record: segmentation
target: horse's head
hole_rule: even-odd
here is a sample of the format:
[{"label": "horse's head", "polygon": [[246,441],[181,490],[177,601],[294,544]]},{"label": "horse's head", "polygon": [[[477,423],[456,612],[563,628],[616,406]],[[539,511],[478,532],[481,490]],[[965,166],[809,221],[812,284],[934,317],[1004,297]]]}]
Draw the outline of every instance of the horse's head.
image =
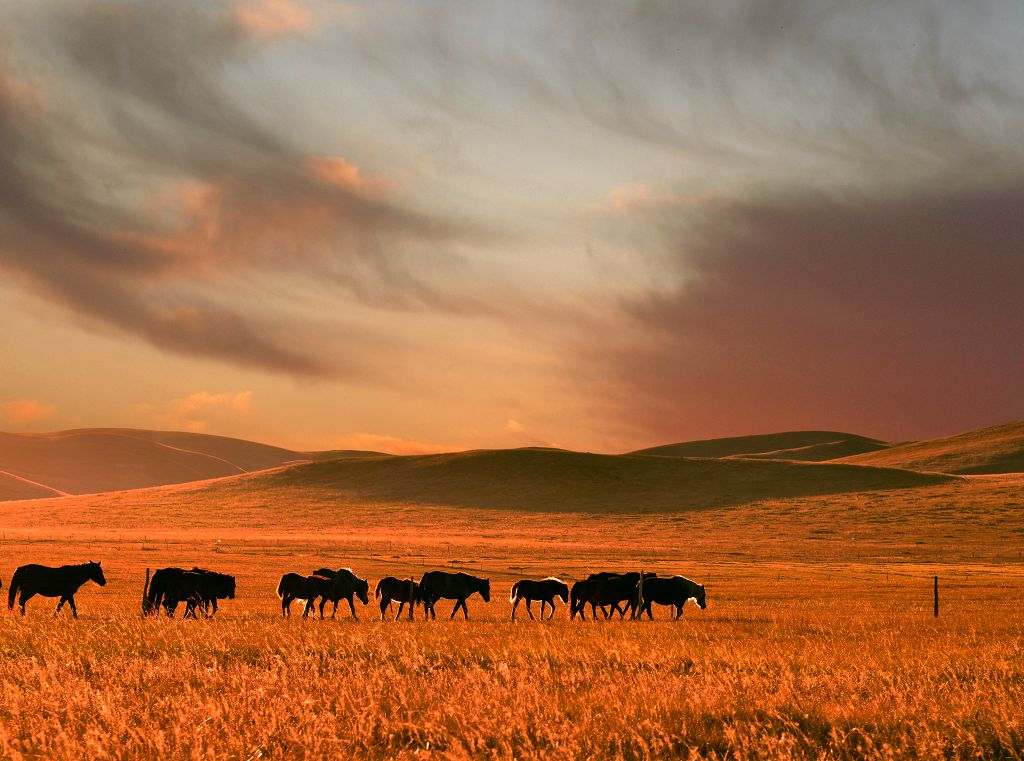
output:
[{"label": "horse's head", "polygon": [[490,584],[489,579],[480,579],[481,583],[479,589],[480,594],[485,602],[490,602]]},{"label": "horse's head", "polygon": [[100,586],[105,586],[106,582],[101,566],[101,563],[97,562],[91,562],[87,564],[88,570],[88,578],[90,579]]},{"label": "horse's head", "polygon": [[706,596],[705,589],[703,585],[697,585],[697,590],[694,596],[696,603],[701,610],[706,609]]},{"label": "horse's head", "polygon": [[216,581],[214,591],[215,596],[220,598],[235,599],[236,585],[234,576],[222,574],[216,574]]},{"label": "horse's head", "polygon": [[358,579],[357,577],[356,582],[356,594],[360,600],[364,605],[368,604],[368,586],[369,588],[368,580]]},{"label": "horse's head", "polygon": [[569,588],[567,584],[560,582],[557,588],[557,596],[561,598],[564,603],[568,603],[569,599]]}]

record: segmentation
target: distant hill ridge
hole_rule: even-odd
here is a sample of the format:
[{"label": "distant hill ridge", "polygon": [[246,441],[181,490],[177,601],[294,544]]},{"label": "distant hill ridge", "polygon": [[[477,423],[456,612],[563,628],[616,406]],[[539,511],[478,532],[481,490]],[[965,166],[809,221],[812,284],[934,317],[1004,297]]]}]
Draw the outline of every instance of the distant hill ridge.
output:
[{"label": "distant hill ridge", "polygon": [[104,428],[94,428],[45,433],[0,433],[0,500],[122,490],[194,481],[240,474],[327,456],[331,458],[377,454],[357,452],[306,453],[234,438],[186,432]]},{"label": "distant hill ridge", "polygon": [[883,449],[889,446],[886,442],[854,434],[832,431],[791,431],[786,432],[691,441],[652,447],[629,453],[636,455],[688,457],[750,457],[812,461],[830,460],[837,457]]},{"label": "distant hill ridge", "polygon": [[210,487],[230,489],[232,494],[278,492],[332,495],[361,501],[554,512],[673,512],[742,504],[764,499],[908,488],[937,484],[950,480],[949,476],[840,464],[721,458],[715,459],[592,454],[555,449],[527,448],[511,450],[479,450],[449,454],[369,457],[302,464],[221,481]]},{"label": "distant hill ridge", "polygon": [[951,436],[897,445],[880,451],[846,457],[838,461],[854,464],[968,475],[1024,472],[1024,421],[1014,421]]}]

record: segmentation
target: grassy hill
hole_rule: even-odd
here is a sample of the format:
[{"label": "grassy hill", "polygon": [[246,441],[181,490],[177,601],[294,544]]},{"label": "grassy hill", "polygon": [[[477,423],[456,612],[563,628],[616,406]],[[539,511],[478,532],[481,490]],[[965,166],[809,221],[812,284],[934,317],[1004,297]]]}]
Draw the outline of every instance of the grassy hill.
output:
[{"label": "grassy hill", "polygon": [[890,467],[958,474],[987,474],[1024,472],[1024,421],[1016,421],[947,437],[903,444],[879,451],[842,458],[839,462],[885,467]]},{"label": "grassy hill", "polygon": [[830,431],[793,431],[777,433],[692,441],[666,445],[639,450],[630,454],[641,455],[721,458],[738,456],[807,461],[819,461],[833,459],[837,457],[878,450],[889,446],[885,442],[853,434]]},{"label": "grassy hill", "polygon": [[300,452],[241,439],[197,433],[107,428],[97,428],[33,434],[0,433],[0,500],[8,500],[131,489],[217,478],[273,468],[289,463],[363,456],[377,456],[381,453],[341,450],[322,452]]},{"label": "grassy hill", "polygon": [[662,458],[637,455],[602,455],[541,448],[508,450],[482,450],[450,454],[364,458],[302,464],[210,485],[234,490],[314,492],[343,495],[345,499],[358,501],[552,512],[675,512],[789,497],[910,488],[935,484],[947,480],[944,476],[841,464],[782,462],[767,460]]}]

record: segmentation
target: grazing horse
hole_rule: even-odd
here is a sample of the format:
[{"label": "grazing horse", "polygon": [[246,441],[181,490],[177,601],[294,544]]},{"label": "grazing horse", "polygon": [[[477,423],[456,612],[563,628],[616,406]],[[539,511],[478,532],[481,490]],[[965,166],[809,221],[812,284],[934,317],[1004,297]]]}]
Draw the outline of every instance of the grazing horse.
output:
[{"label": "grazing horse", "polygon": [[335,616],[339,601],[343,599],[348,601],[353,619],[359,620],[354,605],[354,597],[358,597],[364,606],[368,603],[368,580],[359,578],[348,568],[341,568],[336,571],[329,569],[324,568],[314,571],[313,575],[330,581],[321,597],[319,607],[321,619],[323,618],[324,606],[329,599],[333,603],[332,620]]},{"label": "grazing horse", "polygon": [[[685,602],[692,598],[700,609],[706,609],[706,595],[704,586],[678,575],[667,578],[663,577],[643,580],[642,596],[636,616],[641,617],[645,611],[650,620],[654,620],[651,609],[652,603],[674,607],[674,613],[673,620],[678,620],[681,616]],[[638,599],[641,593],[638,585],[637,593]]]},{"label": "grazing horse", "polygon": [[425,610],[425,615],[429,613],[432,618],[436,618],[434,607],[439,599],[457,600],[449,618],[453,619],[460,606],[464,613],[464,617],[468,620],[467,598],[475,593],[479,593],[485,602],[490,602],[490,580],[459,572],[430,571],[423,575],[420,582],[422,600]]},{"label": "grazing horse", "polygon": [[[620,613],[620,619],[624,618],[625,612],[629,611],[634,614],[637,606],[636,591],[641,573],[633,572],[622,574],[607,572],[590,574],[586,580],[578,582],[573,586],[570,619],[574,618],[577,613],[585,620],[584,605],[591,604],[592,614],[596,619],[596,608],[600,607],[607,620],[615,612]],[[644,573],[645,585],[648,579],[656,577],[655,573]],[[625,608],[619,606],[625,602]]]},{"label": "grazing horse", "polygon": [[60,597],[54,615],[58,614],[65,603],[69,604],[74,618],[78,618],[74,595],[83,584],[90,580],[101,586],[105,586],[106,582],[100,563],[96,561],[77,565],[68,565],[55,568],[46,566],[32,564],[19,567],[14,573],[11,579],[8,597],[8,609],[13,610],[15,599],[20,594],[19,602],[21,614],[25,616],[25,603],[36,594],[47,597]]},{"label": "grazing horse", "polygon": [[[295,599],[305,600],[303,618],[307,617],[313,607],[316,599],[324,596],[332,580],[316,575],[306,577],[295,573],[289,573],[282,576],[277,588],[277,593],[281,600],[282,612],[283,617],[290,617],[290,605]],[[323,618],[323,607],[321,606],[321,618]]]},{"label": "grazing horse", "polygon": [[531,608],[531,601],[539,600],[541,604],[540,616],[543,621],[545,605],[551,605],[551,613],[547,619],[553,618],[555,610],[555,598],[559,597],[567,604],[569,600],[569,586],[553,576],[542,580],[523,579],[513,584],[510,595],[510,602],[513,606],[510,620],[515,620],[515,613],[520,601],[525,600],[530,619],[534,620]]},{"label": "grazing horse", "polygon": [[420,585],[411,579],[403,580],[389,575],[379,581],[375,590],[375,597],[380,600],[381,620],[385,620],[385,614],[390,607],[392,600],[399,603],[395,619],[396,621],[401,616],[404,606],[409,604],[409,619],[414,621],[414,608],[417,603],[422,603]]},{"label": "grazing horse", "polygon": [[173,616],[178,604],[183,601],[186,603],[185,617],[195,618],[197,609],[207,612],[211,603],[214,615],[217,611],[217,600],[225,598],[233,599],[235,595],[235,577],[195,567],[189,570],[176,567],[156,569],[152,577],[143,610],[147,615],[163,606],[168,616]]}]

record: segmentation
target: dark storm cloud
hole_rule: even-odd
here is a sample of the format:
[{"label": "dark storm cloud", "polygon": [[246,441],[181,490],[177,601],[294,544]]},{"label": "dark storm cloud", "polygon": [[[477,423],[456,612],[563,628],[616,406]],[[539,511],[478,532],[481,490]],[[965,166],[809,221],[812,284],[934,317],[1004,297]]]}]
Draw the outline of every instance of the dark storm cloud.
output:
[{"label": "dark storm cloud", "polygon": [[674,255],[678,285],[623,302],[622,314],[635,327],[628,340],[590,347],[584,353],[628,391],[618,397],[623,415],[663,440],[710,431],[733,433],[799,427],[851,428],[890,438],[943,433],[1020,416],[1020,388],[1024,375],[1024,306],[1020,285],[1024,280],[1024,229],[1019,222],[1024,203],[1023,183],[962,190],[954,185],[896,198],[806,196],[718,204],[684,231],[661,218],[664,243]]},{"label": "dark storm cloud", "polygon": [[[475,300],[435,286],[417,260],[427,259],[443,273],[462,270],[452,243],[484,235],[469,224],[455,225],[396,204],[344,160],[309,156],[290,144],[280,121],[270,128],[227,92],[222,80],[260,45],[225,7],[188,4],[90,2],[51,9],[19,28],[19,51],[56,87],[48,92],[12,73],[9,61],[0,61],[0,264],[10,277],[84,318],[137,336],[164,349],[302,375],[363,376],[389,342],[370,331],[306,324],[302,318],[255,305],[241,306],[229,296],[235,279],[270,272],[334,284],[357,297],[386,308],[470,311],[484,308]],[[321,344],[332,338],[345,342],[347,361],[330,358]],[[145,199],[155,180],[172,189],[170,198]],[[168,205],[166,214],[147,213],[147,203]]]}]

